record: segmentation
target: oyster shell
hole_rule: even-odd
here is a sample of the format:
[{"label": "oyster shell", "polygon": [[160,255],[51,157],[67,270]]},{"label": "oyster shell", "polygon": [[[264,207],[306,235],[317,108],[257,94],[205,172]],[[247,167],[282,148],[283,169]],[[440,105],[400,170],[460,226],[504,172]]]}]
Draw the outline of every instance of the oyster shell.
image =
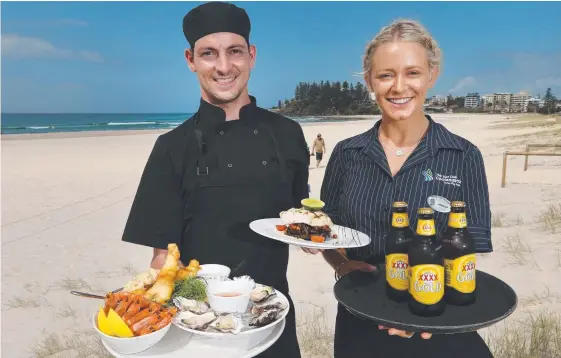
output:
[{"label": "oyster shell", "polygon": [[208,311],[209,310],[209,306],[203,302],[198,301],[190,299],[187,299],[183,297],[176,297],[172,300],[176,307],[182,311],[189,311],[199,315]]},{"label": "oyster shell", "polygon": [[253,289],[251,293],[251,300],[256,303],[263,302],[273,295],[275,295],[275,291],[272,287],[268,286],[259,285]]},{"label": "oyster shell", "polygon": [[180,313],[178,317],[181,323],[182,323],[186,326],[191,329],[200,330],[205,330],[216,318],[215,313],[211,311],[198,315],[194,313],[189,311],[185,311]]},{"label": "oyster shell", "polygon": [[264,311],[262,313],[255,317],[250,321],[250,326],[257,327],[262,327],[267,325],[273,322],[278,318],[279,314],[280,311],[276,309],[272,309]]},{"label": "oyster shell", "polygon": [[274,302],[266,303],[258,305],[257,304],[252,306],[251,313],[254,315],[259,315],[265,311],[272,310],[284,311],[287,307],[288,306],[284,303],[280,301],[276,301]]},{"label": "oyster shell", "polygon": [[243,324],[241,319],[231,314],[222,315],[212,322],[209,327],[221,332],[228,333],[237,334],[242,330]]}]

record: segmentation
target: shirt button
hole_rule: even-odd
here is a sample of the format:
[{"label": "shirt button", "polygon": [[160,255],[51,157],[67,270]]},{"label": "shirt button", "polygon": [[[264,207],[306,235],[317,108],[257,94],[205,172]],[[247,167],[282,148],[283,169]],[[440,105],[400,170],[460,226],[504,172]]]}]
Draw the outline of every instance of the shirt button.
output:
[{"label": "shirt button", "polygon": [[224,131],[220,131],[220,135],[224,135]]},{"label": "shirt button", "polygon": [[256,128],[254,131],[254,134],[258,134],[258,130]]},{"label": "shirt button", "polygon": [[265,165],[268,163],[266,161],[262,161],[262,164]]},{"label": "shirt button", "polygon": [[389,206],[386,205],[382,208],[385,210],[389,210]]},{"label": "shirt button", "polygon": [[228,164],[228,167],[232,168],[230,167],[234,166],[232,164]]}]

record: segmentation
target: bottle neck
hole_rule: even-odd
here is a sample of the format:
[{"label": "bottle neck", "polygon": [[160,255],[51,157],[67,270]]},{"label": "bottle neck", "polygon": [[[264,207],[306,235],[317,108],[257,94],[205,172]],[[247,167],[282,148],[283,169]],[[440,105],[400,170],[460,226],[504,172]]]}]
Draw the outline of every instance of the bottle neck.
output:
[{"label": "bottle neck", "polygon": [[436,235],[436,232],[434,218],[419,218],[417,224],[417,228],[416,233],[421,237],[429,238]]},{"label": "bottle neck", "polygon": [[448,225],[448,226],[454,228],[459,229],[463,229],[467,227],[467,221],[465,212],[452,212],[449,214]]},{"label": "bottle neck", "polygon": [[408,215],[405,211],[405,213],[399,212],[393,212],[392,217],[392,227],[397,228],[404,228],[409,226],[409,220]]}]

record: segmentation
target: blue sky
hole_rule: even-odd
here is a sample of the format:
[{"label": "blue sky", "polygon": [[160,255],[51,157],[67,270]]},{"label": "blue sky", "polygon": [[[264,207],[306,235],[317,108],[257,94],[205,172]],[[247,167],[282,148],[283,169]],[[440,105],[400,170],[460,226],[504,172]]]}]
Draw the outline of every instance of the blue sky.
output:
[{"label": "blue sky", "polygon": [[[361,58],[366,43],[385,25],[397,18],[406,17],[421,21],[438,41],[443,51],[444,61],[441,76],[436,86],[429,94],[462,95],[474,91],[481,93],[529,91],[533,94],[542,94],[550,86],[554,94],[561,97],[561,2],[475,2],[471,3],[441,2],[422,3],[418,2],[238,2],[248,13],[252,21],[251,41],[257,46],[257,62],[250,81],[250,93],[256,96],[260,106],[271,107],[280,99],[291,98],[299,81],[341,80],[363,81],[354,74],[361,71]],[[200,94],[196,76],[188,70],[182,54],[187,45],[181,29],[182,17],[200,2],[20,2],[5,2],[1,4],[2,34],[1,104],[3,112],[83,112],[128,113],[192,112],[196,110]]]}]

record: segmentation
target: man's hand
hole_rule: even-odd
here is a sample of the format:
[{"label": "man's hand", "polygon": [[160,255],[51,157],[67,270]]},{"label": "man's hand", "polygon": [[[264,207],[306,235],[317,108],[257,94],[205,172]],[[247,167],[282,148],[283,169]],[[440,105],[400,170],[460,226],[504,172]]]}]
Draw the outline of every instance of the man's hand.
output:
[{"label": "man's hand", "polygon": [[[414,332],[407,332],[405,331],[387,327],[379,325],[378,328],[382,330],[388,330],[388,334],[391,335],[396,335],[403,338],[411,338],[414,334]],[[429,339],[433,336],[431,335],[433,334],[424,332],[420,334],[423,339]]]},{"label": "man's hand", "polygon": [[[154,248],[153,256],[151,262],[150,266],[152,269],[159,270],[163,267],[167,258],[168,250],[164,249],[162,249]],[[178,267],[181,269],[185,267],[185,266],[180,259],[178,262]]]},{"label": "man's hand", "polygon": [[348,260],[349,261],[344,261],[339,267],[337,274],[341,277],[353,271],[373,272],[376,271],[376,267],[367,263],[362,261]]},{"label": "man's hand", "polygon": [[302,248],[303,251],[309,254],[311,254],[315,255],[320,252],[322,252],[325,250],[321,249],[306,248]]}]

